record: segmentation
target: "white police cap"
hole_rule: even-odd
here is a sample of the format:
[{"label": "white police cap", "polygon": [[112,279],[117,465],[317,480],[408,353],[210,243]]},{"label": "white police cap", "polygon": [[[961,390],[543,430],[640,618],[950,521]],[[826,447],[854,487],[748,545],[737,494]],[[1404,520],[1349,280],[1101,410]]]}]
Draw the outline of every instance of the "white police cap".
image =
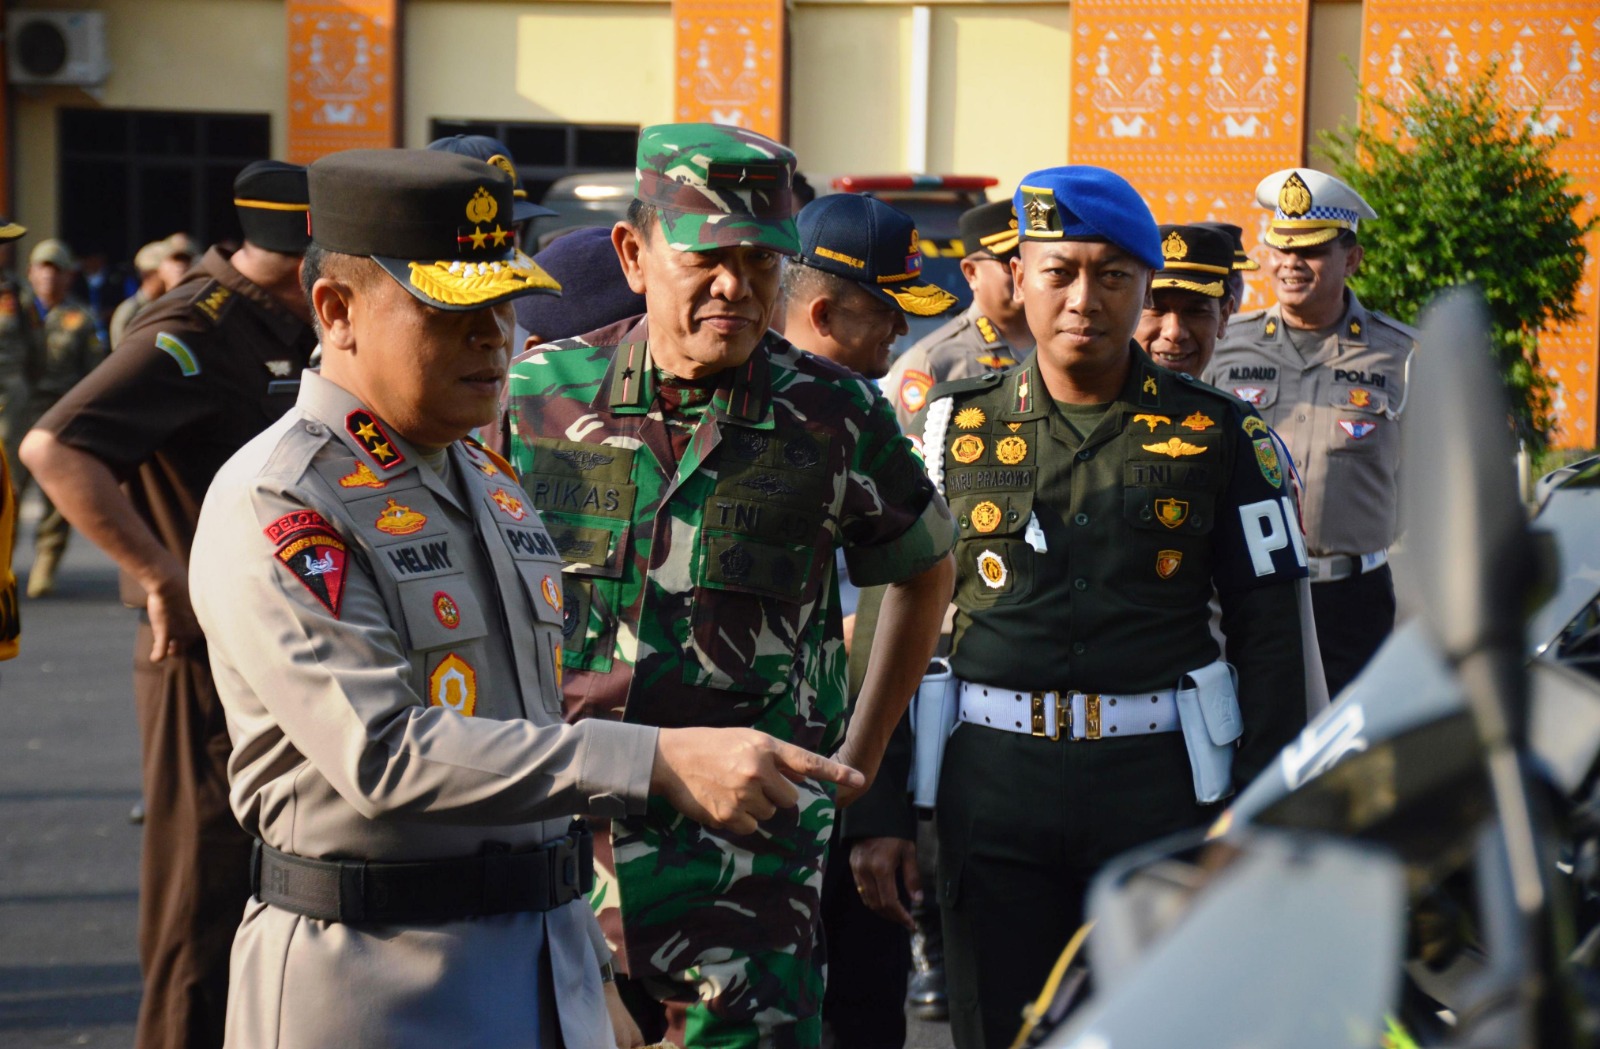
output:
[{"label": "white police cap", "polygon": [[1310,247],[1328,242],[1345,230],[1356,231],[1360,220],[1376,218],[1376,212],[1348,185],[1331,175],[1308,168],[1292,168],[1273,173],[1258,183],[1255,196],[1258,204],[1275,212],[1263,239],[1270,246],[1284,249]]}]

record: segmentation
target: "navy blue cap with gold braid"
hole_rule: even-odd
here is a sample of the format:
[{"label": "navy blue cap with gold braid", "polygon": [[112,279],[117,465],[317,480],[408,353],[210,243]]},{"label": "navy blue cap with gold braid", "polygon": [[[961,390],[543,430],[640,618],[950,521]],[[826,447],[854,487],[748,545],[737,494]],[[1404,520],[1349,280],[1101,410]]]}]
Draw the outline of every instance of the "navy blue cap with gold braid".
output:
[{"label": "navy blue cap with gold braid", "polygon": [[513,177],[514,183],[512,221],[519,223],[538,217],[556,216],[557,212],[530,201],[508,147],[497,139],[484,135],[463,135],[459,134],[438,139],[428,144],[427,149],[452,153],[480,160],[500,168]]},{"label": "navy blue cap with gold braid", "polygon": [[1039,170],[1024,177],[1012,199],[1019,222],[1019,232],[1023,241],[1054,241],[1080,239],[1104,239],[1122,248],[1152,270],[1161,268],[1162,258],[1159,233],[1147,203],[1125,179],[1107,169],[1086,165],[1068,165]]},{"label": "navy blue cap with gold braid", "polygon": [[800,244],[799,262],[857,284],[880,301],[917,316],[934,316],[944,312],[959,301],[954,295],[923,277],[923,254],[913,218],[876,198],[852,194],[835,194],[819,198],[801,209],[797,221]]}]

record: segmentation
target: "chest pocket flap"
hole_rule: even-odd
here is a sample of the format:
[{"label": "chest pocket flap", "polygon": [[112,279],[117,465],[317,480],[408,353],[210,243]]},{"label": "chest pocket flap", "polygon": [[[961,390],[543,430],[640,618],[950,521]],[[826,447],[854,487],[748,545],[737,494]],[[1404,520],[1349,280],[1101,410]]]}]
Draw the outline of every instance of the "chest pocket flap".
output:
[{"label": "chest pocket flap", "polygon": [[981,539],[998,535],[1019,534],[1023,532],[1031,515],[1034,494],[1031,489],[1022,490],[977,492],[950,499],[951,508],[958,525],[960,540]]},{"label": "chest pocket flap", "polygon": [[628,551],[638,487],[631,482],[634,449],[543,438],[534,441],[534,467],[521,477],[523,487],[543,519],[550,536],[570,573],[614,579],[622,577]]},{"label": "chest pocket flap", "polygon": [[436,578],[405,581],[397,585],[409,647],[414,651],[424,651],[449,646],[460,646],[487,636],[487,624],[480,605],[464,573]]},{"label": "chest pocket flap", "polygon": [[1390,394],[1385,390],[1370,386],[1341,383],[1335,383],[1329,390],[1329,403],[1339,410],[1380,415],[1385,414],[1390,402]]}]

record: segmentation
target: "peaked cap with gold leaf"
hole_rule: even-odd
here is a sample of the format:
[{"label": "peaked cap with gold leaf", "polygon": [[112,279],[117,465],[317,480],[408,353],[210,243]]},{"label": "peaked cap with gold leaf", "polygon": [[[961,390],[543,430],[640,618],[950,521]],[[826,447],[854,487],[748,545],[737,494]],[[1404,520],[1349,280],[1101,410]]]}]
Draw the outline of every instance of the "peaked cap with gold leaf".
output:
[{"label": "peaked cap with gold leaf", "polygon": [[907,214],[873,197],[843,193],[821,197],[805,206],[798,215],[799,262],[853,282],[879,300],[916,316],[936,316],[960,301],[952,293],[923,278],[923,254],[914,220]]},{"label": "peaked cap with gold leaf", "polygon": [[1195,292],[1208,297],[1220,299],[1227,293],[1226,279],[1232,270],[1234,258],[1232,239],[1220,231],[1198,225],[1163,224],[1159,228],[1164,262],[1162,269],[1155,274],[1152,285],[1153,289],[1171,289]]},{"label": "peaked cap with gold leaf", "polygon": [[1275,212],[1263,239],[1269,245],[1282,249],[1312,247],[1333,240],[1343,230],[1356,231],[1360,220],[1376,218],[1378,214],[1348,185],[1331,175],[1308,168],[1292,168],[1273,173],[1259,183],[1255,194],[1258,205]]},{"label": "peaked cap with gold leaf", "polygon": [[308,169],[312,242],[325,250],[372,258],[414,297],[441,310],[474,310],[533,293],[559,294],[560,285],[517,248],[513,227],[513,181],[501,167],[459,155],[434,150],[348,150],[318,159]]}]

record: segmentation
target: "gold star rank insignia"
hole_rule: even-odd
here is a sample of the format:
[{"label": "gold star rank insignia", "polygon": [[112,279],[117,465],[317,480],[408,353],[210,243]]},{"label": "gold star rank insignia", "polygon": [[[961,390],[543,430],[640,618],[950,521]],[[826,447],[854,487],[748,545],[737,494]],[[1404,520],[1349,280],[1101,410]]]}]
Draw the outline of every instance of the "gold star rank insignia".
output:
[{"label": "gold star rank insignia", "polygon": [[1349,326],[1349,333],[1353,336],[1361,335],[1362,327],[1358,321],[1352,320]]},{"label": "gold star rank insignia", "polygon": [[1269,319],[1265,325],[1265,334],[1269,336],[1274,335],[1277,329],[1277,323],[1273,320]]},{"label": "gold star rank insignia", "polygon": [[347,414],[346,427],[347,432],[363,450],[384,470],[390,470],[405,462],[405,456],[394,447],[394,443],[375,416],[363,409],[358,409]]}]

